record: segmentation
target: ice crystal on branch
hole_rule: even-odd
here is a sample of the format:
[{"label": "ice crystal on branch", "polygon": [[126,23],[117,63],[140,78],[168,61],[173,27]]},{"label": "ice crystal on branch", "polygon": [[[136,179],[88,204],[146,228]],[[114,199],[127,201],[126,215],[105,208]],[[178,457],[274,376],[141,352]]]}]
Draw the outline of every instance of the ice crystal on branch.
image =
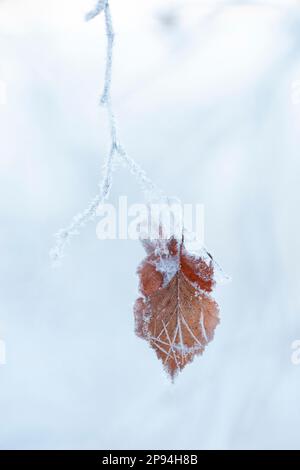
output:
[{"label": "ice crystal on branch", "polygon": [[98,0],[93,10],[92,10],[86,14],[86,21],[88,21],[94,18],[98,15],[103,11],[106,4],[107,3],[106,0]]}]

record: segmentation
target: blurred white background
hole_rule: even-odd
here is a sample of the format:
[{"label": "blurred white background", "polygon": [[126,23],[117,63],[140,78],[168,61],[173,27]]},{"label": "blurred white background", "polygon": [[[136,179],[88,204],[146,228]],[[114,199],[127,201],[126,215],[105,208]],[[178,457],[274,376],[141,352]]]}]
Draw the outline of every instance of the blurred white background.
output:
[{"label": "blurred white background", "polygon": [[[134,270],[145,254],[137,241],[98,241],[95,234],[96,224],[91,223],[69,247],[61,269],[53,270],[48,255],[55,233],[94,196],[109,140],[105,111],[97,106],[103,82],[105,59],[105,36],[102,17],[85,24],[83,15],[94,6],[93,0],[0,0],[0,195],[1,226],[0,237],[0,338],[6,344],[6,365],[0,365],[0,447],[4,449],[90,448],[101,449],[180,449],[299,448],[300,367],[291,364],[291,342],[300,338],[299,253],[299,160],[300,98],[296,88],[300,78],[300,5],[298,1],[110,0],[116,33],[112,91],[122,140],[127,150],[167,194],[180,197],[184,202],[205,203],[207,245],[233,282],[217,288],[216,294],[221,310],[221,323],[204,355],[194,360],[172,385],[150,347],[135,336],[132,307],[137,295],[138,280]],[[124,193],[134,202],[142,201],[137,183],[125,168],[115,174],[111,202]]]}]

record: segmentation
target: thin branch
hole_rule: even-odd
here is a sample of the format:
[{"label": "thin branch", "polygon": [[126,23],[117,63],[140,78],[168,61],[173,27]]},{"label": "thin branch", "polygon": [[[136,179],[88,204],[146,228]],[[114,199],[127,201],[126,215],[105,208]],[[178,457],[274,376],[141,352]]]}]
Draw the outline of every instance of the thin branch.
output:
[{"label": "thin branch", "polygon": [[94,18],[102,12],[105,6],[105,0],[98,0],[95,6],[95,8],[88,13],[87,14],[85,18],[87,22],[88,21]]},{"label": "thin branch", "polygon": [[116,121],[112,106],[111,92],[113,56],[114,32],[112,18],[110,10],[109,0],[98,0],[94,9],[85,16],[87,21],[97,17],[103,10],[104,14],[106,36],[107,40],[106,61],[104,84],[100,102],[106,109],[108,117],[110,132],[110,149],[103,167],[102,176],[99,185],[99,191],[85,210],[74,217],[68,227],[60,230],[55,236],[56,242],[53,248],[50,252],[50,256],[54,264],[59,263],[64,254],[66,246],[74,236],[78,234],[81,228],[85,226],[89,221],[94,219],[97,213],[98,206],[108,198],[111,189],[115,158],[119,156],[133,175],[136,177],[141,188],[145,195],[146,199],[150,200],[156,198],[162,197],[162,193],[154,184],[144,171],[127,153],[125,149],[121,144],[118,138]]}]

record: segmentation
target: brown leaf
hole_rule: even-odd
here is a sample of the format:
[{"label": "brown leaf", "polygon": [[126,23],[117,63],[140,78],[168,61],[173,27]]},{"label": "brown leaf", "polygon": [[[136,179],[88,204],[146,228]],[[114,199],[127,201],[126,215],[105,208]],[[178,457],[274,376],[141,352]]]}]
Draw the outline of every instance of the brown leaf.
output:
[{"label": "brown leaf", "polygon": [[166,242],[162,240],[144,241],[144,246],[148,255],[138,269],[140,280],[140,291],[142,295],[136,302],[134,310],[136,334],[149,342],[151,346],[162,361],[165,368],[172,378],[188,363],[192,361],[195,355],[202,354],[208,342],[213,339],[214,331],[219,321],[219,311],[217,303],[211,298],[210,294],[214,285],[214,267],[211,259],[192,255],[187,252],[182,241],[172,238]]}]

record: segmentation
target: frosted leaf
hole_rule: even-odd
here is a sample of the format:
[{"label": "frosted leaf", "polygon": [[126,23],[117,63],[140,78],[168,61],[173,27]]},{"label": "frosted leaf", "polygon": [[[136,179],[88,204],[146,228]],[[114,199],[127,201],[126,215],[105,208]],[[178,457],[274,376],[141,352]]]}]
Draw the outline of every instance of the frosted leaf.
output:
[{"label": "frosted leaf", "polygon": [[185,249],[183,238],[180,242],[172,236],[168,241],[142,241],[147,250],[147,256],[138,268],[138,272],[140,279],[140,289],[141,297],[137,299],[134,310],[136,330],[137,335],[146,340],[154,350],[172,379],[181,370],[197,355],[202,354],[208,342],[213,339],[214,331],[219,321],[219,312],[218,305],[211,296],[211,292],[215,284],[213,263],[211,259],[192,255]]}]

